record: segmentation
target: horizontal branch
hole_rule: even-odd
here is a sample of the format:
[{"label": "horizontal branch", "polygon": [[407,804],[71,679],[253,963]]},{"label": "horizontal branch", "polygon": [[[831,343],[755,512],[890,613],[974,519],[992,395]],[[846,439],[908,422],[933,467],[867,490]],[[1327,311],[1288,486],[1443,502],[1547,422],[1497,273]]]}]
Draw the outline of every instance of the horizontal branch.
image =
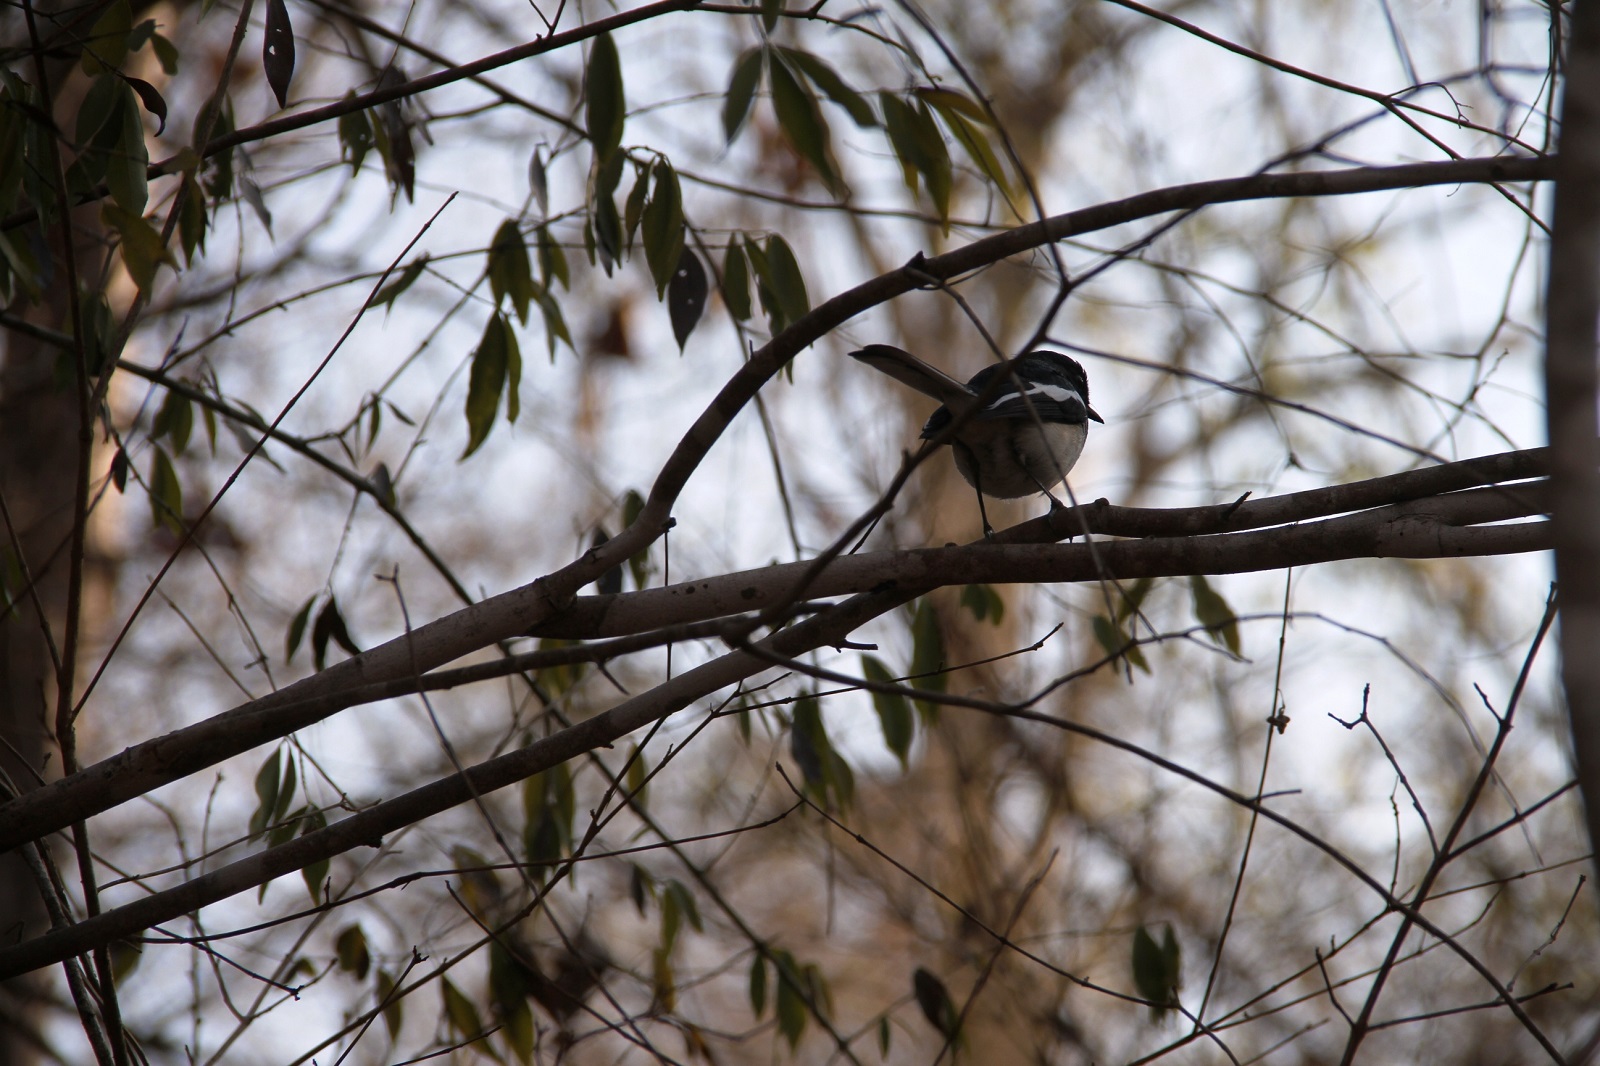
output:
[{"label": "horizontal branch", "polygon": [[[1478,488],[1287,527],[1220,534],[1074,544],[989,543],[839,558],[813,576],[808,593],[869,582],[871,589],[755,643],[749,650],[734,650],[556,734],[378,804],[334,824],[147,897],[0,952],[0,980],[55,962],[251,889],[317,861],[364,846],[377,846],[385,835],[598,748],[772,667],[771,663],[843,643],[858,627],[939,585],[978,582],[1095,580],[1100,578],[1252,571],[1351,558],[1387,557],[1430,558],[1543,550],[1549,546],[1546,522],[1480,526],[1537,513],[1543,493],[1538,485]],[[24,809],[17,805],[59,787],[86,789],[117,768],[112,760],[21,798],[0,812],[8,839],[21,824],[32,824],[34,837],[65,802]],[[235,730],[270,721],[279,729],[287,715],[256,706],[250,713],[226,715]],[[193,740],[193,728],[151,744],[173,746]],[[788,577],[776,586],[792,597],[797,570],[775,566]]]}]

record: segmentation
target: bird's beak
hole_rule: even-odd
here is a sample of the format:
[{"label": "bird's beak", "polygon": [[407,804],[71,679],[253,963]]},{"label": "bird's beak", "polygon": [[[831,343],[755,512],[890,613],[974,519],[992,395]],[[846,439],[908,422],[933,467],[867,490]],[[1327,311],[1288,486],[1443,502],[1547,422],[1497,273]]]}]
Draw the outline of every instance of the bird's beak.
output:
[{"label": "bird's beak", "polygon": [[1105,424],[1105,420],[1091,407],[1086,406],[1088,417],[1093,420],[1102,424]]}]

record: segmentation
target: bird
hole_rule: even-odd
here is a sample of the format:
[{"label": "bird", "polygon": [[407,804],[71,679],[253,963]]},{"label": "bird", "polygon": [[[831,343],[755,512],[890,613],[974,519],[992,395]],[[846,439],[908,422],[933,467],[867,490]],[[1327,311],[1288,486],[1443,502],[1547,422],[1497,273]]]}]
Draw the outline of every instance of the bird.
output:
[{"label": "bird", "polygon": [[1010,499],[1041,493],[1049,497],[1053,509],[1063,506],[1050,490],[1062,482],[1084,449],[1089,421],[1105,422],[1090,405],[1086,372],[1076,360],[1058,352],[1036,349],[1007,362],[988,365],[963,384],[903,349],[887,344],[870,344],[849,355],[941,403],[922,427],[921,440],[939,439],[959,419],[961,424],[948,437],[958,472],[976,490],[985,536],[993,536],[982,496]]}]

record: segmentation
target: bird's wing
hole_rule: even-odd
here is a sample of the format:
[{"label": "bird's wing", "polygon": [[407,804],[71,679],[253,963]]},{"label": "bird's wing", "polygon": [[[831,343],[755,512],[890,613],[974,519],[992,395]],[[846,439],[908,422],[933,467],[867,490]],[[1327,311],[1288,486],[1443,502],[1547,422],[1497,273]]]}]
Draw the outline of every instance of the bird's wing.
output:
[{"label": "bird's wing", "polygon": [[973,393],[968,387],[905,351],[894,346],[883,344],[873,344],[850,353],[852,357],[878,370],[908,386],[951,407],[958,409],[970,403]]}]

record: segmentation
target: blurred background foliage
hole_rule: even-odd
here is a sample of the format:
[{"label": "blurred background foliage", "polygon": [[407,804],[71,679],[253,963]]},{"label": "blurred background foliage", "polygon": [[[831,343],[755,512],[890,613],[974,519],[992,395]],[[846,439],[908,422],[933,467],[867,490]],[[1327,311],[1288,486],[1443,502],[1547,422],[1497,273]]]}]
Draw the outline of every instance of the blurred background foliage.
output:
[{"label": "blurred background foliage", "polygon": [[[1129,3],[719,4],[222,2],[102,3],[9,6],[4,23],[4,472],[9,600],[33,575],[58,632],[65,626],[79,419],[74,331],[97,382],[76,690],[87,697],[65,752],[37,624],[7,620],[12,748],[50,776],[204,717],[479,598],[551,571],[628,523],[669,450],[749,350],[826,298],[905,263],[1036,217],[1211,177],[1547,151],[1561,16],[1545,4]],[[120,1018],[148,1062],[662,1061],[1118,1062],[1530,1061],[1540,1049],[1461,958],[1414,930],[1404,937],[1361,1040],[1350,1034],[1401,922],[1324,853],[1153,762],[1026,720],[896,699],[777,671],[635,738],[197,915],[166,933],[223,940],[118,950]],[[814,556],[885,490],[930,405],[842,356],[862,343],[895,342],[961,377],[1032,342],[1075,350],[1103,415],[1070,482],[1076,500],[1179,507],[1324,485],[1538,443],[1542,202],[1529,187],[1443,186],[1342,198],[1260,199],[1129,224],[1020,257],[877,308],[803,352],[733,425],[687,486],[671,534],[611,581],[620,592]],[[1009,704],[1055,686],[1034,708],[1098,728],[1271,804],[1403,895],[1415,889],[1480,769],[1546,606],[1546,560],[1348,561],[1305,570],[1111,587],[1039,585],[944,590],[872,625],[814,666]],[[715,640],[356,709],[91,821],[100,907],[125,902],[584,718],[718,653]],[[1579,893],[1588,847],[1571,793],[1506,826],[1568,783],[1565,730],[1548,657],[1540,658],[1466,838],[1499,829],[1446,864],[1425,911],[1507,983],[1559,1048],[1590,1041],[1597,974],[1593,893]],[[875,550],[968,541],[980,533],[971,493],[941,455],[919,467],[867,543]],[[92,1052],[62,980],[44,977],[5,993],[10,1061],[86,1062]],[[527,57],[417,93],[411,80],[518,47]],[[294,117],[388,88],[396,98],[301,123]],[[998,526],[1042,510],[1027,500],[989,506]],[[232,475],[293,397],[272,438]],[[221,496],[177,559],[184,531]]]}]

